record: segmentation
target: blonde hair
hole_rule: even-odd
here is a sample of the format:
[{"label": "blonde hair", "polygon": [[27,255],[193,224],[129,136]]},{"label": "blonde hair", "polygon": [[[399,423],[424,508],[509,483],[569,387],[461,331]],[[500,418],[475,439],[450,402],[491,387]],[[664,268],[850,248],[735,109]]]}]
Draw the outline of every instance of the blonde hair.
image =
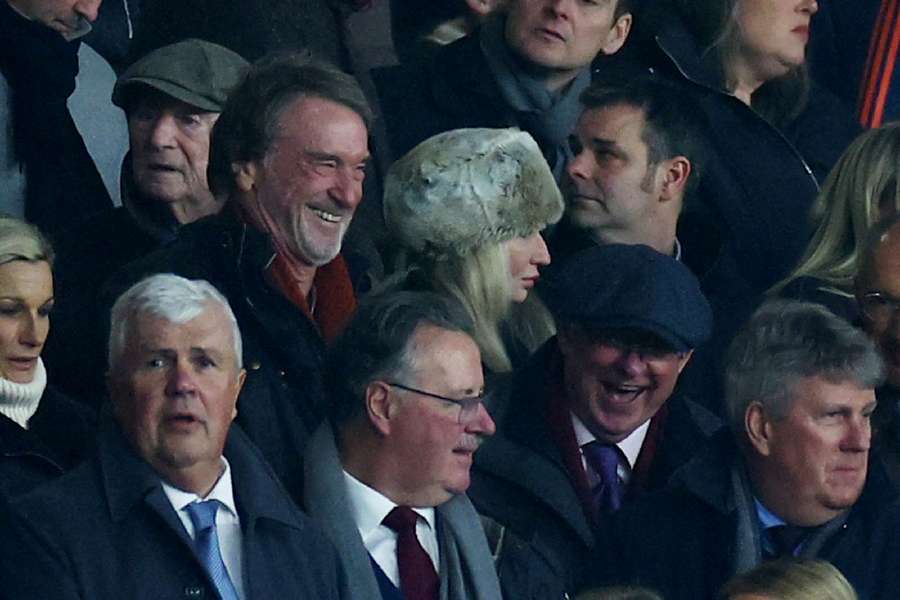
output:
[{"label": "blonde hair", "polygon": [[662,596],[648,588],[632,586],[615,586],[611,587],[597,588],[580,592],[575,598],[575,600],[662,600]]},{"label": "blonde hair", "polygon": [[777,294],[792,281],[801,277],[813,277],[824,281],[823,290],[848,297],[853,296],[853,282],[858,266],[859,256],[868,231],[880,218],[883,211],[890,207],[894,213],[900,211],[900,122],[891,122],[879,128],[866,131],[855,139],[843,154],[827,178],[810,211],[810,218],[815,231],[799,264],[787,277],[772,287],[769,294]]},{"label": "blonde hair", "polygon": [[501,329],[507,327],[515,340],[531,352],[555,333],[552,317],[537,297],[530,293],[524,303],[514,304],[511,300],[511,284],[509,276],[509,258],[502,242],[491,242],[479,246],[464,254],[450,253],[437,258],[423,255],[407,254],[401,259],[407,259],[423,274],[434,291],[452,296],[463,305],[474,323],[474,338],[479,348],[483,362],[488,369],[496,373],[509,372],[513,366]]},{"label": "blonde hair", "polygon": [[51,245],[36,227],[22,220],[6,215],[0,214],[0,264],[4,264],[18,260],[22,260],[34,262],[45,261],[52,266],[54,257]]},{"label": "blonde hair", "polygon": [[719,596],[721,600],[728,600],[742,594],[756,594],[780,600],[858,600],[857,594],[843,575],[832,565],[824,561],[818,560],[788,558],[763,563],[749,572],[735,577],[723,587]]}]

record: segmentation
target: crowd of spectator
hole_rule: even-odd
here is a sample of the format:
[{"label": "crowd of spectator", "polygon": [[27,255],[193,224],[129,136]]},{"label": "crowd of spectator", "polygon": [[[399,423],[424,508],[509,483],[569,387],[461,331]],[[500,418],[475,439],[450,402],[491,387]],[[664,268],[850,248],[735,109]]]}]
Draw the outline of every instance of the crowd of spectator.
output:
[{"label": "crowd of spectator", "polygon": [[[198,599],[527,600],[894,600],[900,585],[900,181],[900,95],[892,84],[900,37],[900,0],[301,0],[0,0],[0,600]],[[389,12],[397,64],[368,63],[348,22],[375,3]]]}]

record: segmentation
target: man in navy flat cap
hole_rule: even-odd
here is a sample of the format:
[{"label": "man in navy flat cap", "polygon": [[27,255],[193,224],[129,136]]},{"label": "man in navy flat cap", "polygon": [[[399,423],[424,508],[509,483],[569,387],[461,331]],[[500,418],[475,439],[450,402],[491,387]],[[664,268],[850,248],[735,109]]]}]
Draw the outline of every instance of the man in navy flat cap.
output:
[{"label": "man in navy flat cap", "polygon": [[646,246],[613,244],[593,247],[572,256],[548,277],[541,294],[557,322],[558,334],[543,346],[524,369],[515,375],[511,394],[502,404],[491,407],[499,432],[476,456],[470,496],[483,518],[495,554],[505,596],[523,598],[560,598],[579,587],[585,560],[595,542],[598,522],[640,493],[663,485],[673,469],[683,463],[721,424],[711,413],[672,392],[694,349],[710,336],[711,311],[695,277],[683,264]]}]

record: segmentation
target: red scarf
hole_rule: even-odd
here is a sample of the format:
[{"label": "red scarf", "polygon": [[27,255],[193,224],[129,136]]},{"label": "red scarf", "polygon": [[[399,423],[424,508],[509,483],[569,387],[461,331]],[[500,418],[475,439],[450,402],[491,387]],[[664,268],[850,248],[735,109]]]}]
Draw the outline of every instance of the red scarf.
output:
[{"label": "red scarf", "polygon": [[326,343],[330,343],[343,329],[349,321],[356,309],[356,299],[346,263],[341,255],[322,267],[317,268],[313,281],[316,297],[315,313],[311,311],[298,279],[295,275],[289,259],[278,252],[269,269],[273,281],[280,291],[316,325]]}]

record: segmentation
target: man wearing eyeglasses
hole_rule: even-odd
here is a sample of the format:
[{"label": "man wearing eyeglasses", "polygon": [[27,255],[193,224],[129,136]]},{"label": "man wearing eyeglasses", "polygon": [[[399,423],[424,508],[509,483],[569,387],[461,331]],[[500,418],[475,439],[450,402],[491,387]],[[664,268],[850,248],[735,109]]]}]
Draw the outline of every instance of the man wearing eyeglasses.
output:
[{"label": "man wearing eyeglasses", "polygon": [[860,311],[860,324],[877,345],[885,365],[885,384],[877,389],[878,407],[873,418],[873,434],[877,451],[895,482],[900,482],[900,309],[900,231],[900,215],[877,224],[870,233],[861,255],[856,282],[856,296]]},{"label": "man wearing eyeglasses", "polygon": [[483,404],[484,382],[479,351],[471,336],[472,324],[464,309],[449,299],[427,292],[396,292],[367,299],[333,348],[328,367],[328,386],[331,396],[329,420],[315,432],[304,456],[304,501],[309,514],[318,520],[339,550],[353,598],[402,598],[406,600],[500,600],[499,587],[479,517],[466,497],[473,455],[484,439],[496,429]]},{"label": "man wearing eyeglasses", "polygon": [[671,399],[679,376],[695,348],[710,335],[711,312],[695,278],[685,265],[644,245],[611,244],[592,247],[573,255],[548,277],[541,294],[556,319],[558,335],[541,348],[523,371],[516,374],[512,393],[502,409],[497,409],[499,435],[490,441],[477,456],[470,495],[478,511],[495,525],[488,528],[505,596],[520,598],[558,598],[577,589],[599,523],[639,493],[661,486],[673,468],[685,460],[720,423],[698,405]]}]

